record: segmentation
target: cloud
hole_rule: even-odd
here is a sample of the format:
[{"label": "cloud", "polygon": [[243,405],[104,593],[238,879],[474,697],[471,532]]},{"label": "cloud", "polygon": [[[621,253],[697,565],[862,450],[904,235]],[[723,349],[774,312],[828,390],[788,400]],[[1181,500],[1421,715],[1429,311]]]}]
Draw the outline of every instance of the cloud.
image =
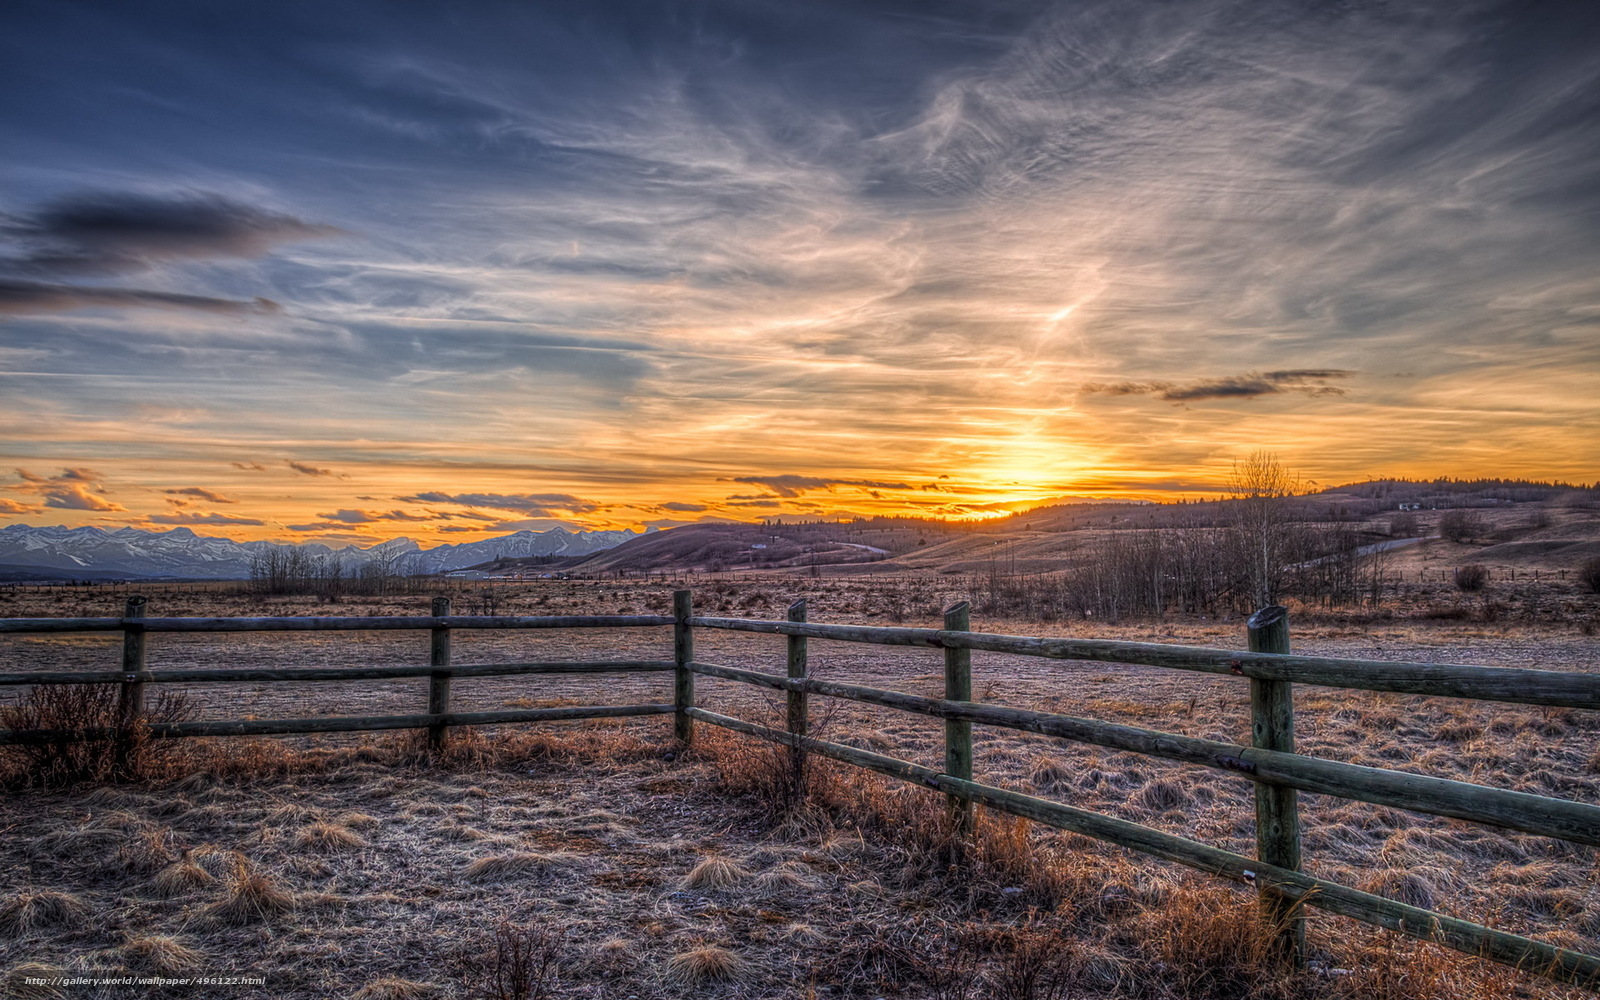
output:
[{"label": "cloud", "polygon": [[787,475],[734,477],[731,481],[765,486],[781,497],[794,498],[809,490],[830,489],[836,486],[852,486],[870,489],[910,490],[914,488],[905,483],[823,478],[786,474]]},{"label": "cloud", "polygon": [[660,504],[658,509],[662,510],[676,512],[700,512],[709,509],[707,505],[703,504],[674,501]]},{"label": "cloud", "polygon": [[1307,369],[1251,373],[1179,383],[1162,381],[1103,383],[1086,383],[1081,388],[1083,392],[1115,396],[1151,394],[1168,401],[1183,402],[1208,399],[1244,398],[1290,392],[1314,397],[1346,394],[1343,388],[1326,384],[1330,380],[1350,378],[1355,372],[1335,369]]},{"label": "cloud", "polygon": [[320,468],[292,460],[286,460],[285,464],[294,471],[307,476],[349,478],[330,469]]},{"label": "cloud", "polygon": [[375,518],[364,511],[349,509],[343,509],[330,513],[319,513],[317,516],[328,521],[346,524],[359,524],[372,522]]},{"label": "cloud", "polygon": [[347,524],[363,524],[381,521],[422,522],[450,519],[454,514],[428,512],[420,515],[396,509],[385,512],[378,512],[353,509],[341,509],[331,513],[320,513],[316,515],[326,521]]},{"label": "cloud", "polygon": [[206,513],[195,512],[189,513],[151,515],[146,519],[149,523],[167,525],[256,526],[262,526],[265,522],[259,519],[226,515],[215,513]]},{"label": "cloud", "polygon": [[33,514],[42,513],[45,508],[39,505],[28,504],[6,498],[0,498],[0,514]]},{"label": "cloud", "polygon": [[572,514],[589,513],[599,510],[602,505],[567,494],[497,494],[493,493],[449,494],[438,492],[425,492],[413,495],[396,497],[403,502],[450,503],[466,506],[518,511],[541,516],[549,516],[554,512],[563,512]]},{"label": "cloud", "polygon": [[234,504],[239,501],[227,497],[213,491],[198,487],[185,487],[168,489],[163,491],[167,495],[196,497],[213,503]]},{"label": "cloud", "polygon": [[282,311],[278,304],[265,298],[244,301],[174,293],[118,288],[91,287],[0,279],[0,314],[31,314],[91,308],[142,307],[175,309],[234,315],[271,314]]},{"label": "cloud", "polygon": [[96,481],[98,477],[90,470],[79,468],[68,468],[56,477],[44,477],[19,468],[15,472],[24,482],[9,488],[15,491],[42,496],[46,508],[92,511],[126,511],[125,507],[99,495],[105,488]]},{"label": "cloud", "polygon": [[92,192],[61,199],[26,215],[10,219],[0,233],[21,245],[23,252],[0,262],[16,269],[81,274],[123,273],[148,269],[156,262],[173,259],[252,258],[265,254],[276,244],[328,237],[341,232],[333,227],[314,224],[210,194],[182,194],[165,197],[121,192]]},{"label": "cloud", "polygon": [[231,462],[230,464],[235,468],[245,471],[267,471],[267,467],[260,463],[253,463]]}]

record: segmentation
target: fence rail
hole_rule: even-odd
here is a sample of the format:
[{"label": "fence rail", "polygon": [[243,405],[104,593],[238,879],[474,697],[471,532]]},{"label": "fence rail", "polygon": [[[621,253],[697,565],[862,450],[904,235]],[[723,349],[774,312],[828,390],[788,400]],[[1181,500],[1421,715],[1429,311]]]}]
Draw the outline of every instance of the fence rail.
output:
[{"label": "fence rail", "polygon": [[[1315,758],[1294,752],[1294,683],[1571,708],[1600,708],[1600,674],[1291,655],[1285,612],[1266,608],[1250,619],[1249,650],[971,632],[965,603],[949,609],[943,630],[807,623],[804,601],[794,603],[783,621],[694,616],[690,591],[677,591],[671,615],[547,616],[451,616],[448,598],[436,599],[429,617],[145,618],[144,598],[130,598],[122,618],[0,619],[0,634],[122,632],[122,670],[0,672],[0,685],[118,684],[118,727],[74,730],[0,730],[0,745],[115,737],[121,753],[134,727],[155,738],[425,729],[434,750],[446,746],[451,727],[671,714],[677,740],[692,744],[696,721],[788,746],[797,776],[812,754],[859,766],[944,793],[964,833],[970,837],[975,803],[1255,886],[1285,958],[1297,959],[1303,950],[1303,906],[1313,906],[1568,982],[1600,986],[1600,958],[1360,891],[1301,873],[1297,792],[1326,794],[1600,846],[1600,806],[1434,777]],[[1133,823],[972,780],[972,726],[1006,728],[1203,766],[1255,783],[1258,858],[1250,858]],[[973,702],[972,650],[1062,659],[1138,664],[1238,677],[1251,683],[1252,746],[1246,746],[1076,717]],[[428,678],[428,712],[412,715],[189,722],[145,721],[144,688],[151,683],[345,681]],[[429,664],[333,668],[147,669],[145,640],[148,633],[324,631],[332,630],[420,630],[429,632]],[[467,713],[450,712],[450,680],[465,677],[670,671],[674,678],[671,704],[574,706]],[[451,664],[450,635],[456,629],[634,628],[672,626],[672,659]],[[809,735],[809,698],[814,695],[860,702],[945,720],[945,753],[942,771]],[[945,654],[945,697],[933,698],[809,677],[808,639],[936,648]],[[786,636],[786,673],[772,674],[696,660],[694,631],[700,628]],[[706,710],[696,704],[695,677],[706,676],[786,692],[785,728],[778,729]]]}]

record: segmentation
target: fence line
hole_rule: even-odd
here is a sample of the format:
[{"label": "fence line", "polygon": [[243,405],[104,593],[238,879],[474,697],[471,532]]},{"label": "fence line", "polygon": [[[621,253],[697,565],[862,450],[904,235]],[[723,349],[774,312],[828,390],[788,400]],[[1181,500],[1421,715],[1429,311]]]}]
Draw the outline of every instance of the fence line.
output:
[{"label": "fence line", "polygon": [[[120,769],[138,731],[157,738],[424,729],[431,749],[445,748],[451,727],[671,714],[677,740],[691,745],[696,721],[786,745],[797,778],[811,753],[866,768],[944,793],[965,835],[972,836],[972,807],[979,804],[1253,885],[1285,958],[1298,959],[1303,950],[1303,906],[1310,905],[1571,983],[1600,984],[1600,959],[1312,877],[1301,872],[1297,791],[1311,791],[1529,832],[1600,847],[1600,806],[1427,776],[1320,759],[1293,753],[1293,683],[1577,708],[1600,708],[1600,676],[1539,670],[1291,655],[1286,613],[1276,606],[1256,613],[1248,624],[1250,651],[1144,643],[972,633],[965,603],[947,610],[943,630],[808,623],[803,600],[790,607],[785,621],[694,616],[691,591],[675,591],[672,615],[548,616],[452,616],[448,598],[437,598],[426,617],[147,618],[143,597],[129,598],[123,618],[0,619],[0,635],[119,631],[123,634],[122,670],[0,673],[0,685],[118,684],[117,727],[63,731],[0,731],[0,745],[113,738]],[[1250,858],[1125,821],[975,781],[972,774],[972,725],[996,726],[1209,767],[1255,783],[1258,858]],[[1252,747],[1069,716],[972,702],[971,649],[1062,659],[1141,664],[1241,677],[1251,681]],[[153,723],[144,719],[146,684],[183,682],[369,680],[428,677],[428,712],[413,715]],[[145,636],[152,632],[262,632],[419,629],[430,633],[427,666],[148,670]],[[672,704],[579,706],[466,713],[450,712],[450,680],[456,677],[670,671],[674,676]],[[505,664],[452,664],[449,634],[456,629],[630,628],[672,626],[672,660],[539,661]],[[809,695],[842,698],[945,720],[944,771],[809,736]],[[946,697],[931,698],[809,677],[808,643],[809,638],[943,649]],[[695,660],[695,628],[786,635],[786,675],[769,674]],[[697,674],[786,691],[786,729],[760,725],[700,708],[694,699]]]}]

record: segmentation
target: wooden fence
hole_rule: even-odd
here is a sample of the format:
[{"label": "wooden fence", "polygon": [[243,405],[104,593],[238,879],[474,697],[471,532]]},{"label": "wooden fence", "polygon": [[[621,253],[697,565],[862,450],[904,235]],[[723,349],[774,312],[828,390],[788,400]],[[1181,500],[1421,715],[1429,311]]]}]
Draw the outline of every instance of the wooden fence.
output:
[{"label": "wooden fence", "polygon": [[[672,714],[676,739],[691,744],[698,721],[792,747],[798,761],[813,753],[945,793],[968,833],[975,804],[1102,840],[1256,887],[1283,954],[1297,961],[1304,946],[1303,906],[1313,906],[1562,981],[1600,986],[1600,958],[1364,892],[1300,872],[1299,791],[1326,794],[1600,846],[1600,806],[1300,755],[1294,752],[1294,683],[1582,709],[1600,709],[1600,675],[1510,668],[1291,655],[1284,608],[1264,608],[1248,620],[1248,651],[1106,640],[1016,636],[971,631],[965,603],[947,610],[943,629],[809,623],[802,600],[781,621],[695,616],[690,591],[677,591],[671,616],[452,616],[448,599],[437,599],[426,617],[146,618],[143,598],[130,598],[123,618],[0,619],[0,633],[122,632],[122,668],[117,671],[0,673],[0,685],[110,683],[120,685],[119,730],[59,732],[0,730],[0,745],[110,736],[140,725],[152,737],[223,736],[426,728],[432,747],[444,747],[450,727],[587,718]],[[1258,857],[1251,858],[1144,826],[973,780],[971,727],[975,724],[1007,728],[1207,767],[1254,782]],[[1238,677],[1251,685],[1252,745],[1244,746],[1057,714],[973,702],[971,650],[1065,659],[1137,664]],[[200,722],[144,722],[144,688],[151,683],[362,680],[428,677],[428,712],[418,715]],[[159,632],[251,632],[422,629],[430,633],[430,664],[423,666],[148,670],[144,637]],[[671,704],[588,706],[468,713],[450,712],[450,680],[456,676],[672,671],[675,697]],[[653,628],[673,628],[673,659],[452,665],[449,636],[458,629]],[[809,735],[809,697],[835,697],[944,719],[946,762],[942,771]],[[939,648],[945,657],[945,698],[932,698],[810,677],[807,639]],[[787,672],[772,674],[697,661],[693,633],[701,628],[787,636]],[[765,726],[706,710],[695,704],[695,679],[700,674],[786,692],[786,728]]]}]

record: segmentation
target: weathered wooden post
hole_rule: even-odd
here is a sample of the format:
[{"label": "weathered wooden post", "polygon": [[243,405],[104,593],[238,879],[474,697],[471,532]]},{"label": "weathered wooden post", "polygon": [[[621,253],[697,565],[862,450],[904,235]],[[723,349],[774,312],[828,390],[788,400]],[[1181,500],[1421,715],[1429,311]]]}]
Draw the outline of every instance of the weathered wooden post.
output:
[{"label": "weathered wooden post", "polygon": [[[1262,862],[1297,871],[1301,865],[1301,844],[1296,789],[1257,782],[1255,788],[1258,857]],[[1289,681],[1250,679],[1253,747],[1294,753],[1294,715],[1292,685]],[[1300,965],[1305,953],[1305,924],[1303,911],[1294,901],[1269,884],[1260,885],[1261,916],[1277,933],[1277,943],[1285,959]],[[1249,650],[1256,653],[1290,653],[1287,609],[1277,604],[1257,610],[1247,621]]]},{"label": "weathered wooden post", "polygon": [[[809,729],[807,692],[791,690],[787,694],[787,730],[798,736],[807,736]],[[806,637],[791,635],[787,637],[787,676],[791,679],[805,679],[808,674],[808,650]],[[790,748],[790,778],[792,792],[797,800],[804,794],[807,753],[797,745]],[[805,599],[798,599],[787,608],[787,620],[791,622],[806,622],[807,607]]]},{"label": "weathered wooden post", "polygon": [[[430,676],[428,706],[428,715],[443,715],[448,713],[450,708],[450,674],[444,670],[435,670]],[[451,660],[451,634],[448,625],[439,625],[430,630],[430,666],[437,668],[448,668]],[[441,723],[430,725],[428,729],[428,743],[430,752],[439,752],[445,749],[448,741],[448,726]],[[432,599],[431,615],[437,619],[451,615],[451,599],[447,597],[436,597]]]},{"label": "weathered wooden post", "polygon": [[693,633],[689,621],[693,614],[692,590],[677,590],[673,595],[675,680],[674,685],[675,737],[685,748],[693,744],[694,721],[686,711],[694,706],[695,676],[690,667],[694,657]]},{"label": "weathered wooden post", "polygon": [[141,736],[138,730],[143,723],[145,712],[145,684],[143,678],[146,665],[146,635],[141,621],[145,618],[147,599],[143,596],[131,596],[126,599],[123,621],[122,681],[119,686],[117,729],[113,762],[115,771],[120,777],[131,777],[137,743]]},{"label": "weathered wooden post", "polygon": [[[945,723],[945,772],[953,777],[971,781],[973,760],[971,722],[947,719]],[[944,653],[945,695],[946,700],[971,702],[972,698],[971,652],[968,648],[946,646]],[[961,837],[971,837],[975,827],[974,807],[970,801],[950,795],[949,806]],[[970,605],[963,601],[951,606],[944,612],[944,629],[948,631],[970,631]]]}]

